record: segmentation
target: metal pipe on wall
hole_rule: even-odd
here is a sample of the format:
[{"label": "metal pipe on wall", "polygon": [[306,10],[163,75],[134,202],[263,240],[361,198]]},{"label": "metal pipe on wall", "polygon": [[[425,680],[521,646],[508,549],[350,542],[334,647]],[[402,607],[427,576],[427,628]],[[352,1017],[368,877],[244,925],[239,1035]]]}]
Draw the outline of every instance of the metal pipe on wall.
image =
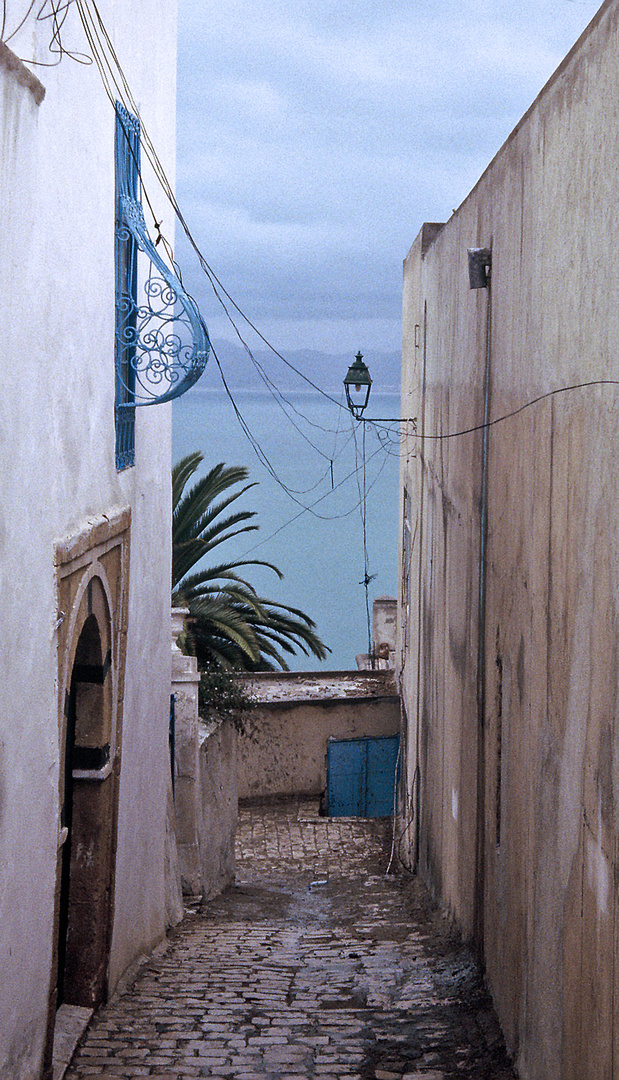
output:
[{"label": "metal pipe on wall", "polygon": [[489,274],[487,278],[485,367],[484,376],[484,398],[480,503],[478,615],[477,668],[476,680],[477,684],[478,735],[476,841],[475,913],[474,917],[475,937],[480,956],[483,961],[484,935],[485,853],[485,732],[486,722],[485,666],[486,656],[485,642],[486,624],[486,571],[487,549],[488,507],[487,493],[488,485],[489,421],[490,405],[491,349],[492,315],[492,294]]}]

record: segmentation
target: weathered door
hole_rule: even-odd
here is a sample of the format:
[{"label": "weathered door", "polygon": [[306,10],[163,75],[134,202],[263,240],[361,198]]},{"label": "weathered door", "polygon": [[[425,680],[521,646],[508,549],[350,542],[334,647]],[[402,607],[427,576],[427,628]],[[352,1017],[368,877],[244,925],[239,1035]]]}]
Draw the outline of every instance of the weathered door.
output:
[{"label": "weathered door", "polygon": [[64,764],[61,788],[62,842],[59,863],[55,1005],[98,1006],[106,999],[113,907],[116,794],[116,775],[112,753],[113,683],[110,618],[106,595],[100,580],[94,576],[90,581],[80,604],[74,634],[77,639],[70,669],[64,714]]},{"label": "weathered door", "polygon": [[388,816],[392,814],[398,760],[399,736],[340,740],[330,739],[328,745],[327,776],[327,811],[329,816],[346,816],[377,817]]}]

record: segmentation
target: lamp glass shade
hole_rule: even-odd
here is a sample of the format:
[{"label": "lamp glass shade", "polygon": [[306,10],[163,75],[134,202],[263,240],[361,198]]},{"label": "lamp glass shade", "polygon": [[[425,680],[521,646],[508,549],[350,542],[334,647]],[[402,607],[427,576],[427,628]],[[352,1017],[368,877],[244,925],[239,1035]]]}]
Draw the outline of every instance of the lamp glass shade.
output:
[{"label": "lamp glass shade", "polygon": [[358,352],[344,379],[344,384],[348,406],[350,410],[356,418],[360,418],[368,403],[372,381],[369,371],[363,360],[362,354]]}]

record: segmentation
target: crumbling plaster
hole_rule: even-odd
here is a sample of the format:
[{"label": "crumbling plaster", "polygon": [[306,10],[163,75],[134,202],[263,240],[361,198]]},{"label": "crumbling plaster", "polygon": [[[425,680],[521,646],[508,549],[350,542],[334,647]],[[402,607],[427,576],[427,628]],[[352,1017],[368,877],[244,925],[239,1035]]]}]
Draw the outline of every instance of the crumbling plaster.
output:
[{"label": "crumbling plaster", "polygon": [[392,671],[324,673],[265,673],[247,677],[247,689],[256,702],[246,722],[246,729],[238,742],[238,798],[253,798],[277,795],[320,795],[326,788],[327,745],[329,738],[396,735],[400,729],[400,706]]}]

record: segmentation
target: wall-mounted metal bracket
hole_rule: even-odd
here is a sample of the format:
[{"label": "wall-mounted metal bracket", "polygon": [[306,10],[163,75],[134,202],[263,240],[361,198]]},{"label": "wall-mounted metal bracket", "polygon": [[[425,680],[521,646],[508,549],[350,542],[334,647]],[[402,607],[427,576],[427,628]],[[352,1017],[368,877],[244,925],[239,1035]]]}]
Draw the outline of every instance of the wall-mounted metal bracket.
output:
[{"label": "wall-mounted metal bracket", "polygon": [[475,289],[488,288],[490,282],[492,261],[492,253],[490,248],[470,248],[468,251],[468,259],[469,281],[470,289]]}]

